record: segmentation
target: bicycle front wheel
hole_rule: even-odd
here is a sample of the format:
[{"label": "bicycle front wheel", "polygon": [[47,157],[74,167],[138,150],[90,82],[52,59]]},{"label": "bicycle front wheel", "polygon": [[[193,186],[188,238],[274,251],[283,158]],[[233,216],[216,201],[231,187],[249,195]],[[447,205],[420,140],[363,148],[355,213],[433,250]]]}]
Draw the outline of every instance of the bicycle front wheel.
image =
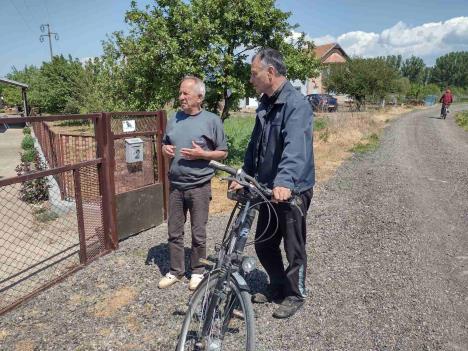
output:
[{"label": "bicycle front wheel", "polygon": [[[221,291],[219,301],[215,307],[215,311],[211,321],[206,321],[206,317],[207,311],[214,294],[217,281],[221,278],[217,272],[201,283],[195,292],[188,307],[179,338],[177,347],[177,351],[195,350],[200,351],[235,351],[242,350],[253,351],[255,348],[255,332],[254,315],[249,293],[240,289],[233,278],[226,282],[222,292]],[[202,335],[203,326],[205,322],[211,323],[209,333],[204,339]]]}]

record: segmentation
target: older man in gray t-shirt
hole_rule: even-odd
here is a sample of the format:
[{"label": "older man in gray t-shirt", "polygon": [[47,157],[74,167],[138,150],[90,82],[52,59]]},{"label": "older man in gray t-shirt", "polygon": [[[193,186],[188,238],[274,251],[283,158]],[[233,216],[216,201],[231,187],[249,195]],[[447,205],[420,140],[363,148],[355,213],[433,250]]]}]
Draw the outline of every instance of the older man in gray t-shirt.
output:
[{"label": "older man in gray t-shirt", "polygon": [[202,280],[204,267],[198,260],[206,257],[206,225],[208,218],[209,203],[211,198],[211,179],[214,174],[214,170],[208,166],[210,160],[221,160],[227,158],[227,145],[222,123],[219,117],[212,113],[205,111],[201,108],[205,93],[205,85],[198,77],[188,76],[181,81],[179,99],[182,111],[178,112],[169,120],[163,140],[163,154],[171,160],[169,174],[170,187],[168,225],[170,265],[170,270],[159,282],[159,288],[166,288],[180,281],[185,274],[184,257],[184,225],[188,209],[191,217],[192,245],[192,251],[190,263],[192,273],[189,285],[189,290],[194,290]]}]

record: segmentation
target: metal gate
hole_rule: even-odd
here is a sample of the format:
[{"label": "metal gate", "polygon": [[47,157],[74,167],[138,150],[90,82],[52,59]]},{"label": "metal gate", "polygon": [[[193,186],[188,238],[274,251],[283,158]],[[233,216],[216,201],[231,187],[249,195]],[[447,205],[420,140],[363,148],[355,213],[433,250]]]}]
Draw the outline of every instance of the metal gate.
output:
[{"label": "metal gate", "polygon": [[[42,150],[42,155],[35,160],[37,164],[33,170],[20,176],[0,180],[0,314],[4,313],[20,303],[59,281],[96,258],[118,247],[115,214],[115,195],[113,187],[112,161],[110,147],[113,143],[110,132],[110,119],[103,113],[97,114],[15,118],[2,118],[2,122],[10,124],[27,122],[34,126],[35,123],[61,121],[90,121],[96,142],[95,154],[88,159],[59,166],[51,165],[42,158],[47,151],[53,153],[57,150]],[[73,190],[73,197],[64,197],[59,182],[66,178]],[[48,167],[40,167],[41,163],[48,163]]]}]

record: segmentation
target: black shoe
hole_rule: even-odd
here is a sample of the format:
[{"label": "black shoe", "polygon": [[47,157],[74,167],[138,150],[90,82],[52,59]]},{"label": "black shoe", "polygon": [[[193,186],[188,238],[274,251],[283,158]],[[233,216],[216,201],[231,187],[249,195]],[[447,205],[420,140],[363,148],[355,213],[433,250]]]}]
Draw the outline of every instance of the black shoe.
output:
[{"label": "black shoe", "polygon": [[288,318],[292,316],[303,306],[304,302],[304,300],[293,296],[287,296],[283,301],[278,308],[274,311],[273,316],[274,317],[280,319]]},{"label": "black shoe", "polygon": [[284,299],[285,298],[284,293],[284,287],[281,285],[269,285],[266,290],[265,292],[260,292],[253,295],[251,299],[252,303],[255,303],[260,304],[273,302],[274,303],[280,304]]}]

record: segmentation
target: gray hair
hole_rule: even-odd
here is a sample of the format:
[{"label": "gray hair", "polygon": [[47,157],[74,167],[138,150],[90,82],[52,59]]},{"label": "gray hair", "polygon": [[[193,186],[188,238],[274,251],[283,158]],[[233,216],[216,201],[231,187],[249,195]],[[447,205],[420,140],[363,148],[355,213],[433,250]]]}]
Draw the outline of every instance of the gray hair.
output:
[{"label": "gray hair", "polygon": [[181,83],[187,80],[192,80],[194,83],[194,88],[196,92],[204,98],[205,97],[206,89],[204,82],[199,78],[195,76],[191,75],[187,75],[182,79]]},{"label": "gray hair", "polygon": [[281,75],[285,76],[287,73],[287,69],[284,63],[284,59],[281,53],[275,49],[269,48],[265,48],[257,52],[252,59],[252,62],[258,57],[261,63],[265,66],[273,66],[277,72],[277,75]]}]

